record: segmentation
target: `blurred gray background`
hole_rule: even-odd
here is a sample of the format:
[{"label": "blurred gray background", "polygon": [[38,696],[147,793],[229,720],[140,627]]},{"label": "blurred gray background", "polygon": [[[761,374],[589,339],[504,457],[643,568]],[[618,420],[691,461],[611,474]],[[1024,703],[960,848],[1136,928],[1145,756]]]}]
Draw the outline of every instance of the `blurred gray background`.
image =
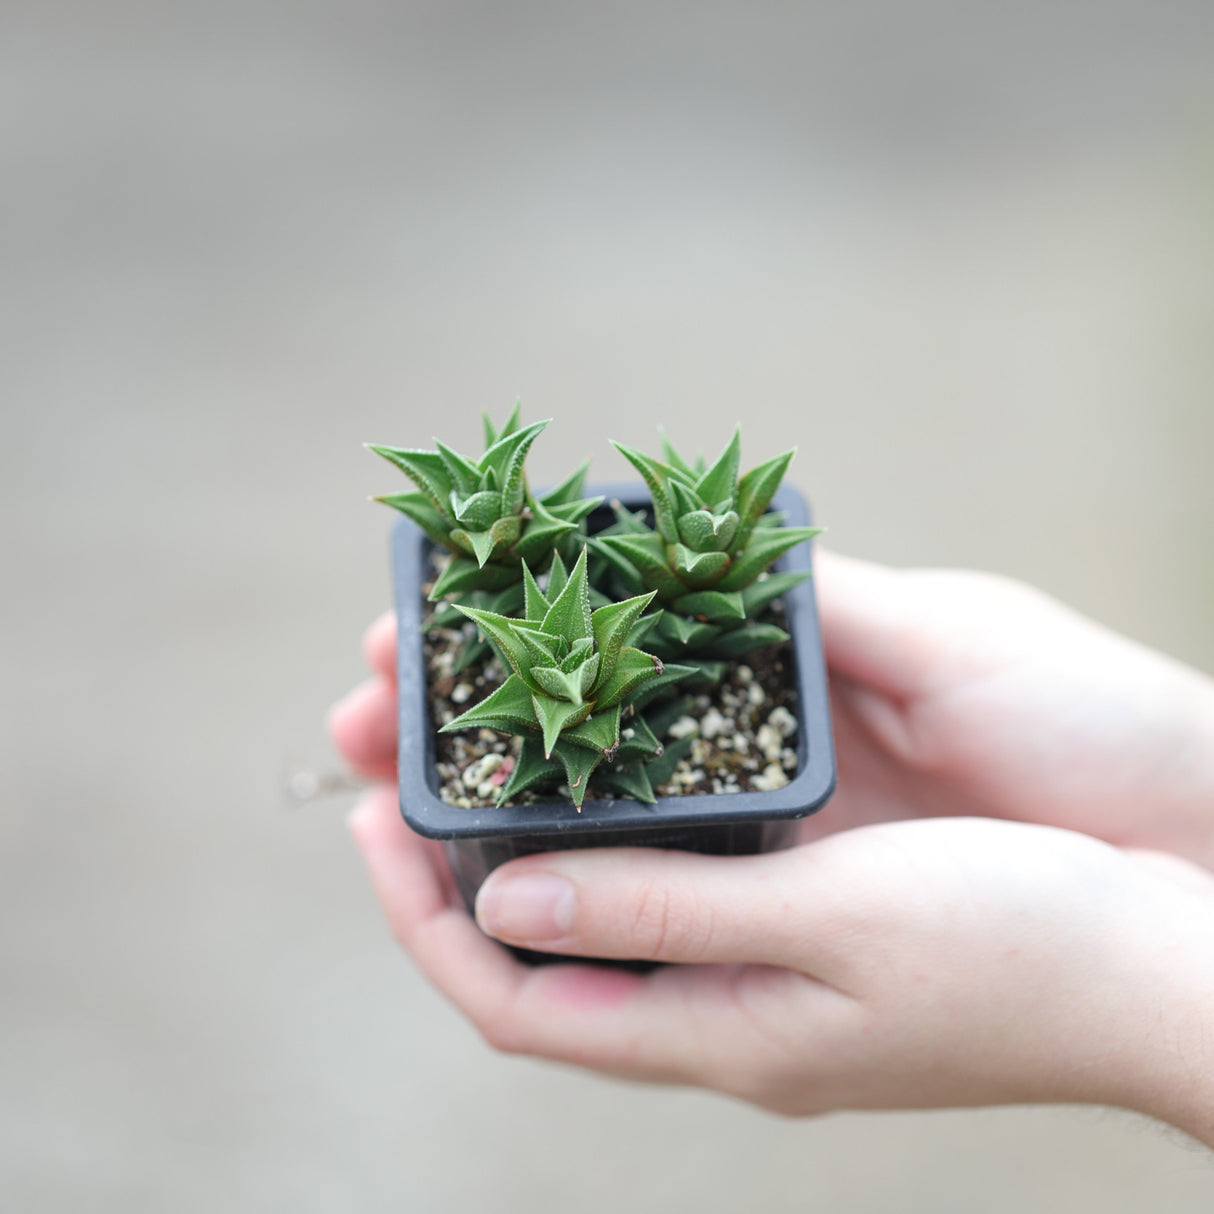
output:
[{"label": "blurred gray background", "polygon": [[798,443],[792,479],[809,492],[836,548],[886,561],[981,565],[1030,579],[1122,630],[1207,669],[1214,669],[1214,70],[1214,5],[1157,0],[1082,3],[578,4],[21,2],[0,9],[0,345],[3,357],[3,818],[0,824],[0,1205],[12,1211],[800,1211],[1209,1211],[1214,1174],[1209,1155],[1130,1115],[1070,1109],[841,1116],[790,1124],[707,1095],[627,1087],[492,1053],[416,976],[384,931],[343,826],[348,797],[292,808],[280,791],[286,771],[335,767],[320,721],[326,705],[360,677],[359,633],[387,601],[387,511],[364,500],[399,483],[360,443],[478,445],[480,410],[556,419],[533,450],[538,480],[589,454],[604,479],[625,474],[608,437],[656,449],[656,423],[714,453],[740,418],[750,463]]}]

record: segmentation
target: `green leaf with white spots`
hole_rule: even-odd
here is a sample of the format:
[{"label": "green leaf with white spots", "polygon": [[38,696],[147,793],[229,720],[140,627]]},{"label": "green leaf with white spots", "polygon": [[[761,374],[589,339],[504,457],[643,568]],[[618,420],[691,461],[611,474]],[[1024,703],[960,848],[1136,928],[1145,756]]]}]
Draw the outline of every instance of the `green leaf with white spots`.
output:
[{"label": "green leaf with white spots", "polygon": [[639,451],[614,441],[612,445],[638,470],[650,491],[658,530],[667,541],[672,543],[677,540],[677,513],[670,485],[671,469]]},{"label": "green leaf with white spots", "polygon": [[741,446],[741,427],[737,427],[722,453],[710,468],[697,480],[695,488],[700,497],[706,502],[711,503],[732,501],[736,493]]},{"label": "green leaf with white spots", "polygon": [[584,549],[560,592],[554,599],[549,593],[551,604],[542,625],[545,632],[561,635],[570,641],[591,636],[591,616],[589,603],[586,554]]},{"label": "green leaf with white spots", "polygon": [[691,593],[673,601],[669,606],[669,610],[680,615],[715,623],[728,623],[745,619],[747,615],[742,595],[737,592],[727,592],[710,590]]},{"label": "green leaf with white spots", "polygon": [[535,717],[538,721],[542,734],[545,756],[550,757],[557,740],[562,730],[570,726],[578,724],[590,714],[591,705],[584,703],[577,704],[562,700],[555,699],[546,694],[533,694],[531,698]]},{"label": "green leaf with white spots", "polygon": [[820,533],[820,528],[808,527],[784,527],[771,531],[763,529],[754,533],[745,548],[736,555],[727,573],[717,584],[716,588],[723,591],[743,590],[757,579],[771,564],[792,547]]},{"label": "green leaf with white spots", "polygon": [[453,732],[463,729],[484,727],[512,733],[540,728],[533,702],[533,698],[526,684],[517,675],[512,675],[487,697],[442,727],[439,732]]}]

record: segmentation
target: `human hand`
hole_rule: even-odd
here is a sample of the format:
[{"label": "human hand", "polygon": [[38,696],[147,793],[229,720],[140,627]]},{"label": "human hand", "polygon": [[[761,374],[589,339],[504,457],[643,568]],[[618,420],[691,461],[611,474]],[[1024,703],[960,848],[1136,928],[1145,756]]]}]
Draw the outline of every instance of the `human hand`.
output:
[{"label": "human hand", "polygon": [[[917,817],[988,816],[1059,826],[1122,845],[1165,849],[1214,869],[1214,682],[1196,672],[1100,627],[1029,587],[990,575],[959,571],[895,570],[818,551],[816,585],[831,686],[839,777],[835,798],[802,826],[806,840],[859,825]],[[388,613],[369,629],[364,650],[375,677],[334,708],[329,722],[337,745],[355,767],[372,778],[392,778],[396,763],[395,640],[393,617]]]},{"label": "human hand", "polygon": [[418,838],[401,820],[392,788],[370,792],[350,821],[390,927],[430,980],[501,1050],[560,1060],[622,1078],[708,1087],[790,1116],[844,1108],[911,1108],[1051,1101],[1108,1103],[1138,1109],[1180,1126],[1214,1145],[1214,1060],[1204,1024],[1214,985],[1214,880],[1194,865],[1163,855],[1124,853],[1084,836],[1042,827],[969,819],[908,822],[847,831],[791,850],[753,857],[716,858],[644,849],[567,851],[519,859],[494,871],[479,894],[477,912],[482,928],[508,943],[562,954],[694,962],[661,968],[645,976],[576,964],[522,966],[484,935],[462,909],[437,844]]},{"label": "human hand", "polygon": [[986,574],[944,570],[896,570],[820,552],[816,581],[831,685],[839,774],[835,800],[806,825],[806,838],[860,824],[917,817],[980,815],[1059,826],[1127,846],[1165,849],[1214,869],[1214,681],[1096,624],[1026,585]]}]

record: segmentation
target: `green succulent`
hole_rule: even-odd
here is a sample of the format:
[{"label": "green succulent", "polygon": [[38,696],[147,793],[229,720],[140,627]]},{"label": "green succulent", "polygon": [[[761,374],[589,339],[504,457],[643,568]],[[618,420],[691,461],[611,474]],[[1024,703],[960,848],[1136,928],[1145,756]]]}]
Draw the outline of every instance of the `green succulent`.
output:
[{"label": "green succulent", "polygon": [[537,497],[528,490],[524,461],[535,438],[549,424],[546,420],[521,428],[517,404],[499,431],[484,417],[486,451],[476,462],[435,440],[435,451],[404,449],[372,444],[367,447],[397,466],[418,486],[417,491],[383,495],[375,498],[409,516],[434,542],[454,554],[430,592],[431,601],[477,592],[501,592],[520,584],[524,562],[540,570],[546,568],[552,552],[564,550],[569,560],[580,542],[585,518],[603,499],[582,497],[587,463],[551,491]]},{"label": "green succulent", "polygon": [[[626,593],[653,592],[661,612],[647,639],[658,654],[665,657],[700,655],[732,659],[760,645],[787,639],[785,631],[760,618],[772,601],[810,575],[802,571],[762,576],[785,551],[820,532],[818,528],[781,526],[782,518],[766,511],[795,452],[790,450],[739,476],[740,428],[712,465],[684,460],[664,437],[664,463],[617,442],[612,444],[639,470],[652,495],[655,530],[642,516],[617,507],[615,526],[589,540],[592,551],[604,562]],[[716,665],[710,660],[698,664],[712,676]]]},{"label": "green succulent", "polygon": [[[445,732],[481,726],[525,737],[522,751],[498,801],[499,806],[534,784],[563,777],[579,810],[585,797],[589,778],[602,763],[620,760],[622,777],[627,781],[631,766],[661,752],[661,745],[641,718],[632,715],[622,735],[622,711],[635,707],[643,693],[675,681],[687,673],[683,667],[665,667],[660,659],[627,644],[654,595],[650,592],[591,610],[585,550],[567,576],[563,562],[555,557],[546,594],[541,590],[529,568],[523,564],[524,616],[518,619],[461,604],[456,609],[475,622],[512,672],[488,697],[441,728]],[[637,783],[639,790],[653,800],[651,787]]]}]

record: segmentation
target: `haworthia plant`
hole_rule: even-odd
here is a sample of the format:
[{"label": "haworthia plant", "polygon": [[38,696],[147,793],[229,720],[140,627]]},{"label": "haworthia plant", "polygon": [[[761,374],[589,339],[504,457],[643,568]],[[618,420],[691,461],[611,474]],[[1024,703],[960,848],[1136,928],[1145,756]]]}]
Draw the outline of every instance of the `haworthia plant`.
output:
[{"label": "haworthia plant", "polygon": [[628,723],[629,736],[621,735],[622,710],[635,706],[643,692],[673,682],[687,674],[686,669],[665,667],[657,657],[626,644],[640,617],[654,596],[649,592],[592,610],[584,550],[569,573],[558,561],[545,594],[527,566],[523,566],[524,612],[518,619],[460,604],[457,609],[474,622],[512,672],[488,697],[444,726],[443,732],[471,728],[489,728],[524,736],[523,749],[497,803],[503,804],[533,785],[562,774],[575,804],[581,807],[591,774],[603,763],[621,760],[621,770],[645,756],[658,753],[662,747],[637,717]]},{"label": "haworthia plant", "polygon": [[624,593],[652,592],[661,611],[646,640],[659,655],[683,659],[706,654],[710,660],[697,663],[709,674],[720,674],[712,658],[734,658],[758,646],[786,639],[786,632],[760,618],[772,601],[810,575],[804,571],[763,576],[773,563],[790,548],[820,532],[816,527],[786,527],[766,512],[795,451],[790,450],[739,476],[741,431],[737,430],[713,464],[686,461],[665,438],[663,462],[620,443],[612,443],[641,474],[652,495],[653,527],[642,516],[617,508],[615,526],[589,540],[592,551],[606,564]]},{"label": "haworthia plant", "polygon": [[517,405],[499,430],[484,416],[486,450],[477,461],[464,456],[436,440],[434,452],[369,444],[369,448],[402,470],[417,485],[416,491],[382,495],[375,499],[405,513],[436,543],[454,554],[431,591],[431,600],[459,597],[473,591],[498,593],[520,584],[524,562],[536,569],[546,568],[553,552],[564,549],[569,559],[580,542],[585,518],[603,499],[582,497],[587,466],[583,465],[557,487],[536,498],[529,491],[524,466],[531,445],[549,421],[520,426]]}]

